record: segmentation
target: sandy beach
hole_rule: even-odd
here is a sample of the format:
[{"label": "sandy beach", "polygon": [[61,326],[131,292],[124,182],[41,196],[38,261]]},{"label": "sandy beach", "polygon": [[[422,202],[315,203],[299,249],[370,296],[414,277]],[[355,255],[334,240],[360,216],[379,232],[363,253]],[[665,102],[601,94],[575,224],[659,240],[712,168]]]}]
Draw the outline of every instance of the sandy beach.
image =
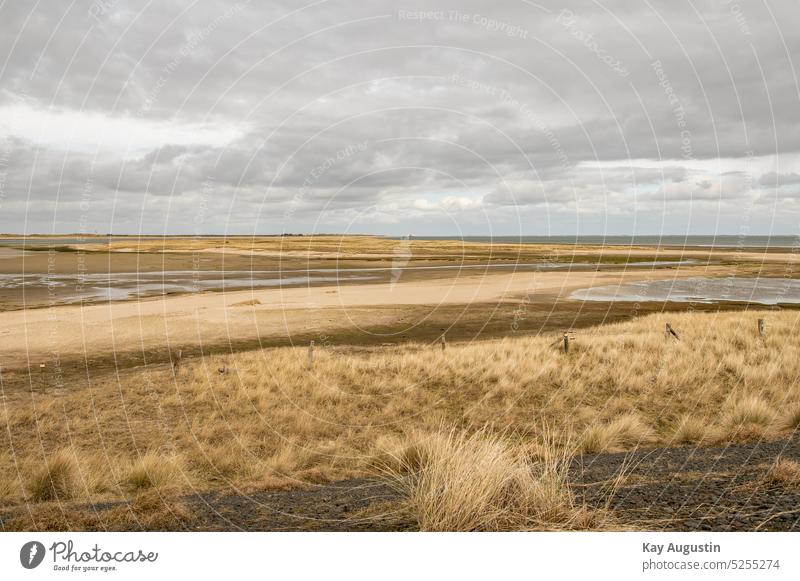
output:
[{"label": "sandy beach", "polygon": [[[544,272],[469,274],[447,279],[401,281],[394,285],[384,283],[341,286],[336,285],[235,291],[164,297],[84,306],[59,306],[48,308],[0,312],[0,362],[6,369],[34,366],[48,359],[92,358],[101,353],[173,348],[313,334],[331,334],[349,327],[393,323],[398,316],[395,310],[385,310],[381,307],[425,307],[429,312],[450,305],[516,303],[565,300],[574,289],[633,281],[720,274],[723,270],[697,266],[679,269],[582,272]],[[410,328],[418,322],[409,319],[400,326]]]}]

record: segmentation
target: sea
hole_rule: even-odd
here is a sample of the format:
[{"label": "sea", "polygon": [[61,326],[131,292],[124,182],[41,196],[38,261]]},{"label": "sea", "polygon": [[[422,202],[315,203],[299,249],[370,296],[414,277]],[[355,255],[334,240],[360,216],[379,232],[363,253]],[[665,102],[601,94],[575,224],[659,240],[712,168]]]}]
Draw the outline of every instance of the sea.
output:
[{"label": "sea", "polygon": [[[413,240],[449,240],[503,244],[511,243],[538,244],[606,245],[611,246],[658,246],[681,247],[752,248],[800,248],[800,234],[796,235],[566,235],[544,236],[409,236]],[[403,237],[391,237],[398,239]]]},{"label": "sea", "polygon": [[[618,246],[712,247],[721,248],[800,248],[800,235],[626,235],[605,235],[601,235],[505,236],[422,236],[412,235],[408,237],[394,236],[386,236],[390,239],[437,240],[476,242],[502,244],[514,243],[533,244],[597,245]],[[131,240],[137,237],[115,238],[96,237],[78,238],[66,236],[62,237],[32,238],[0,238],[0,246],[49,246],[77,244],[107,243],[113,240]],[[158,236],[140,236],[141,240],[162,239]],[[191,238],[191,236],[175,236],[174,238]],[[240,238],[243,236],[231,236],[231,238]]]}]

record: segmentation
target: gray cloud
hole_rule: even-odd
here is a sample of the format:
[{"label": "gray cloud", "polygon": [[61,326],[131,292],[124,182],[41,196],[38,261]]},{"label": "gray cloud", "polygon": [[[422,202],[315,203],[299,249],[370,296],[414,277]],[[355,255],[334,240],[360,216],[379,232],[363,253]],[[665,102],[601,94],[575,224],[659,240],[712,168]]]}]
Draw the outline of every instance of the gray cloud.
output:
[{"label": "gray cloud", "polygon": [[776,187],[788,185],[800,184],[800,174],[794,173],[781,174],[774,172],[770,172],[762,175],[759,179],[759,184],[769,187]]},{"label": "gray cloud", "polygon": [[[726,2],[707,0],[684,4],[574,1],[533,4],[520,1],[355,2],[342,0],[312,4],[202,1],[169,3],[111,0],[75,3],[55,0],[46,6],[15,2],[2,4],[0,36],[0,107],[20,117],[5,131],[0,120],[0,143],[9,153],[0,165],[0,230],[67,231],[83,228],[122,231],[268,231],[347,228],[388,233],[452,233],[455,211],[461,227],[511,234],[541,233],[550,228],[591,232],[661,226],[657,216],[668,212],[675,223],[738,231],[742,198],[762,214],[749,217],[748,226],[792,231],[798,222],[794,206],[773,217],[761,202],[767,188],[798,183],[800,151],[800,95],[794,58],[800,53],[800,33],[791,25],[800,13],[795,0],[774,0],[767,5],[743,4],[736,13]],[[50,126],[34,126],[43,111],[69,120],[79,113],[106,119],[117,134],[131,130],[130,144],[77,146]],[[720,159],[752,163],[756,178],[730,178],[712,167]],[[215,138],[220,127],[234,129],[233,136]],[[205,137],[191,135],[205,126],[217,128]],[[197,207],[212,206],[197,222]]]}]

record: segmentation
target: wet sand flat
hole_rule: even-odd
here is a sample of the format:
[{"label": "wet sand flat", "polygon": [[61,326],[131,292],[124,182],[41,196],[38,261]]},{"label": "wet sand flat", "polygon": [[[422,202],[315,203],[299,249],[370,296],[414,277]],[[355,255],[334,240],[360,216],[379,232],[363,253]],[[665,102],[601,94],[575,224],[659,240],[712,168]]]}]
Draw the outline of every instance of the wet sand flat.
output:
[{"label": "wet sand flat", "polygon": [[552,302],[578,288],[619,283],[624,281],[706,275],[714,269],[696,266],[652,271],[538,272],[463,275],[449,279],[403,280],[393,285],[388,283],[263,289],[175,296],[83,306],[68,306],[0,312],[0,364],[7,368],[26,367],[47,359],[96,356],[101,353],[120,353],[132,350],[167,348],[171,346],[211,345],[241,340],[301,334],[311,332],[319,334],[361,325],[373,326],[392,323],[397,309],[430,306],[434,309],[455,305],[510,303],[514,305],[539,301]]},{"label": "wet sand flat", "polygon": [[654,280],[631,282],[620,285],[596,286],[574,292],[571,296],[574,300],[607,302],[616,301],[641,302],[690,302],[697,303],[734,302],[776,305],[800,304],[800,280],[775,277],[723,278],[693,277],[674,280]]},{"label": "wet sand flat", "polygon": [[[170,350],[187,349],[196,355],[222,349],[239,350],[315,340],[354,344],[430,340],[445,332],[456,340],[505,335],[523,328],[534,334],[546,328],[586,326],[633,316],[630,305],[570,300],[571,293],[587,288],[694,277],[752,276],[762,274],[780,277],[793,273],[796,255],[783,249],[735,251],[702,249],[496,244],[394,240],[370,237],[293,237],[263,239],[169,239],[125,240],[27,251],[22,257],[18,249],[0,246],[8,257],[0,261],[0,364],[6,370],[31,368],[46,360],[52,366],[68,360],[89,368],[169,360]],[[75,300],[79,283],[92,304],[61,305]],[[648,303],[641,312],[665,308],[663,303]]]}]

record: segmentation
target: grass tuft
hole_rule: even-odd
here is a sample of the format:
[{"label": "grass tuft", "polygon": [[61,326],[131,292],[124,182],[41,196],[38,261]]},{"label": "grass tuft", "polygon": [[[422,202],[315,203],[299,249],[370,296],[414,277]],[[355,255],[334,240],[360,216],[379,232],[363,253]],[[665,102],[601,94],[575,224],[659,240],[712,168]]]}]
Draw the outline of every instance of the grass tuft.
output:
[{"label": "grass tuft", "polygon": [[740,399],[735,402],[729,411],[726,417],[728,424],[732,426],[740,426],[751,425],[764,427],[769,426],[774,419],[775,415],[771,407],[763,400],[757,396],[749,396]]},{"label": "grass tuft", "polygon": [[796,486],[800,485],[800,462],[786,458],[778,458],[776,462],[772,465],[764,477],[762,483],[768,486]]},{"label": "grass tuft", "polygon": [[625,414],[607,423],[595,424],[586,429],[582,437],[580,448],[584,453],[593,453],[608,452],[634,448],[645,443],[651,434],[651,430],[637,414]]},{"label": "grass tuft", "polygon": [[800,404],[795,404],[787,409],[782,418],[781,424],[784,429],[794,431],[800,429]]},{"label": "grass tuft", "polygon": [[674,442],[679,445],[688,444],[696,444],[702,441],[708,435],[708,423],[702,418],[686,414],[679,422],[675,431]]},{"label": "grass tuft", "polygon": [[28,491],[33,500],[38,501],[69,500],[77,496],[80,490],[79,468],[74,452],[68,449],[61,449],[47,457],[44,466],[34,473],[28,484]]},{"label": "grass tuft", "polygon": [[183,471],[180,460],[174,456],[151,453],[147,453],[132,464],[123,478],[123,484],[132,491],[139,491],[153,489],[159,489],[184,483]]},{"label": "grass tuft", "polygon": [[757,396],[750,396],[737,399],[724,415],[722,421],[724,432],[720,442],[749,441],[766,438],[770,433],[777,415],[766,401]]},{"label": "grass tuft", "polygon": [[453,431],[414,438],[393,463],[384,463],[387,480],[407,499],[408,506],[422,531],[482,531],[586,528],[598,525],[602,520],[598,515],[582,506],[576,506],[567,478],[571,457],[565,452],[548,454],[549,461],[531,462],[526,454],[512,447],[500,437],[481,431],[469,435],[462,432]]}]

